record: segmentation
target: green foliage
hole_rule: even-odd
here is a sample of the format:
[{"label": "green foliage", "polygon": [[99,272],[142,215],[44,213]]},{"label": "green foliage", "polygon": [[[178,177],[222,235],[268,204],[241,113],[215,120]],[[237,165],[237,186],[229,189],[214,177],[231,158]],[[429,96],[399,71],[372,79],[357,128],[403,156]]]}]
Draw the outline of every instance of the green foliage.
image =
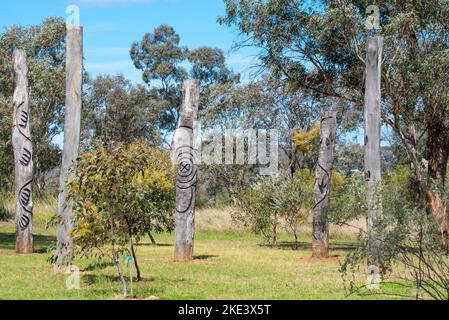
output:
[{"label": "green foliage", "polygon": [[347,177],[357,171],[362,172],[364,169],[364,148],[357,143],[351,142],[346,143],[340,143],[336,145],[335,155],[334,168]]},{"label": "green foliage", "polygon": [[[369,253],[374,247],[376,251],[376,264],[384,280],[389,281],[393,265],[397,268],[403,268],[407,271],[407,275],[404,279],[408,281],[411,287],[415,287],[416,291],[415,297],[420,299],[424,296],[436,299],[447,299],[449,295],[449,266],[447,256],[447,236],[442,231],[441,226],[442,222],[427,213],[422,204],[416,202],[417,189],[413,174],[408,166],[399,166],[394,170],[386,173],[383,177],[382,184],[378,195],[382,200],[382,218],[375,220],[372,232],[368,234],[360,228],[360,239],[358,244],[341,265],[341,270],[348,294],[359,293],[365,289],[365,283],[361,283],[357,280],[359,271],[366,269],[366,261],[370,259]],[[346,223],[359,217],[366,212],[364,181],[360,174],[346,178],[344,185],[331,195],[331,210],[330,221],[341,224]],[[386,285],[381,285],[384,294],[389,294]],[[443,195],[443,204],[447,203],[448,197]],[[444,213],[449,217],[446,206]]]},{"label": "green foliage", "polygon": [[53,138],[62,131],[65,99],[65,22],[58,18],[47,18],[40,25],[23,27],[19,26],[13,26],[0,33],[0,157],[0,182],[3,187],[12,187],[13,158],[12,148],[10,140],[12,123],[11,106],[11,98],[13,93],[12,64],[12,51],[17,48],[26,50],[29,73],[31,124],[33,143],[35,170],[34,178],[40,195],[43,191],[44,185],[44,172],[54,168],[60,161],[60,155],[58,147],[52,143]]},{"label": "green foliage", "polygon": [[[438,235],[439,222],[424,210],[417,208],[405,208],[401,210],[384,216],[381,220],[376,221],[374,229],[378,241],[380,241],[379,269],[384,280],[389,282],[393,264],[397,268],[403,268],[407,273],[404,278],[415,290],[414,298],[419,299],[426,297],[444,300],[449,299],[449,264],[447,246]],[[340,270],[346,283],[346,289],[349,294],[359,292],[365,287],[355,281],[355,273],[366,265],[367,254],[370,243],[368,236],[364,235],[354,251],[350,253],[342,264]],[[390,294],[385,286],[381,284],[381,293]]]},{"label": "green foliage", "polygon": [[224,54],[222,50],[218,48],[202,47],[195,49],[188,52],[188,60],[193,65],[190,73],[192,78],[200,80],[200,84],[204,86],[210,85],[216,82],[222,83],[228,80],[231,75],[231,71],[227,68]]},{"label": "green foliage", "polygon": [[133,42],[130,51],[130,55],[135,67],[142,72],[143,81],[150,87],[149,94],[154,112],[158,118],[158,124],[161,130],[173,131],[179,119],[179,109],[181,105],[182,89],[182,81],[189,76],[188,70],[181,65],[186,62],[191,62],[190,77],[200,80],[201,90],[201,106],[204,107],[208,102],[208,94],[207,90],[211,85],[224,82],[231,78],[231,72],[226,65],[223,51],[217,48],[201,47],[191,51],[186,47],[180,45],[180,37],[170,25],[160,25],[151,33],[146,33],[140,42]]},{"label": "green foliage", "polygon": [[[363,88],[367,39],[374,35],[382,36],[384,40],[382,95],[383,119],[399,138],[414,169],[423,196],[426,188],[424,168],[421,164],[424,158],[428,157],[428,175],[443,185],[448,158],[449,140],[441,137],[449,137],[449,93],[447,86],[449,75],[448,43],[449,39],[449,27],[445,18],[449,13],[449,2],[440,0],[396,1],[382,1],[378,3],[381,29],[371,30],[364,25],[368,17],[365,9],[374,2],[348,0],[334,1],[271,0],[225,0],[226,14],[217,20],[222,24],[234,27],[242,34],[237,46],[254,46],[260,49],[259,59],[262,66],[277,78],[289,84],[292,88],[312,93],[316,98],[329,97],[338,97],[342,122],[356,122],[362,119]],[[422,143],[426,145],[427,153],[417,144],[423,136]]]},{"label": "green foliage", "polygon": [[149,232],[172,231],[173,225],[174,191],[173,172],[168,152],[156,149],[150,149],[144,141],[137,141],[129,145],[122,144],[113,149],[107,149],[100,147],[95,151],[82,154],[73,170],[74,178],[68,181],[69,199],[73,202],[74,222],[73,236],[79,252],[83,255],[107,256],[104,251],[108,245],[112,245],[112,258],[115,262],[121,253],[127,251],[135,255],[133,243]]},{"label": "green foliage", "polygon": [[0,221],[6,221],[10,219],[10,214],[6,208],[5,205],[5,199],[4,195],[0,192]]},{"label": "green foliage", "polygon": [[154,80],[160,80],[164,85],[168,85],[171,81],[178,82],[186,77],[186,71],[180,65],[186,57],[187,48],[179,46],[180,37],[175,31],[173,27],[166,25],[161,25],[155,29],[153,33],[149,33],[145,34],[140,43],[136,42],[132,44],[130,54],[136,68],[144,71],[143,74],[143,80],[148,84]]},{"label": "green foliage", "polygon": [[130,143],[136,139],[145,139],[153,145],[158,145],[160,142],[160,135],[157,131],[157,118],[149,97],[149,93],[143,85],[134,85],[122,75],[114,76],[100,76],[92,80],[88,79],[85,81],[83,102],[82,137],[86,148],[100,144],[115,145],[119,143]]},{"label": "green foliage", "polygon": [[311,207],[314,179],[307,170],[300,170],[294,178],[286,177],[267,178],[263,179],[253,186],[245,189],[240,195],[238,199],[239,210],[234,213],[233,218],[252,230],[256,234],[262,235],[266,242],[276,244],[278,235],[279,227],[284,226],[288,231],[292,233],[297,241],[298,237],[298,226],[305,223],[308,211]]},{"label": "green foliage", "polygon": [[328,215],[328,221],[338,224],[343,224],[355,219],[366,213],[366,191],[364,179],[361,174],[355,174],[345,178],[338,187],[333,187],[330,195]]}]

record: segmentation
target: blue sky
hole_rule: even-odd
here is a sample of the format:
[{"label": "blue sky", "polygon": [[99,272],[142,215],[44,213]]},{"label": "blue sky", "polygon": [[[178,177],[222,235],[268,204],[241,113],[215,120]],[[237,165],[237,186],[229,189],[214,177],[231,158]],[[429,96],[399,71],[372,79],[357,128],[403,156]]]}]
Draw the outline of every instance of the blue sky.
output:
[{"label": "blue sky", "polygon": [[[56,16],[67,18],[66,10],[69,5],[77,5],[80,10],[80,21],[84,29],[84,62],[86,70],[92,75],[121,73],[134,82],[141,82],[141,72],[134,67],[129,56],[129,49],[133,41],[140,41],[146,32],[151,32],[161,24],[168,24],[174,27],[181,38],[181,45],[186,46],[192,49],[202,46],[218,47],[224,51],[227,58],[228,65],[236,72],[241,72],[243,79],[249,79],[252,71],[251,67],[257,64],[256,49],[244,49],[237,52],[231,51],[234,40],[238,37],[237,31],[216,23],[217,17],[225,13],[225,7],[222,0],[48,0],[32,1],[26,0],[6,1],[2,0],[0,4],[0,30],[15,24],[20,25],[29,25],[38,24],[47,17]],[[356,133],[351,137],[362,143],[363,135]]]},{"label": "blue sky", "polygon": [[206,45],[223,49],[226,55],[228,63],[235,72],[247,71],[243,74],[248,74],[249,67],[255,64],[254,51],[250,50],[231,52],[233,41],[237,38],[237,33],[227,27],[218,25],[216,21],[217,17],[224,14],[224,5],[221,0],[55,0],[23,1],[0,1],[0,29],[16,24],[21,25],[39,24],[44,18],[51,16],[67,17],[66,10],[68,5],[77,5],[80,9],[80,18],[81,24],[84,28],[84,44],[85,68],[91,75],[123,73],[126,77],[136,82],[141,82],[141,73],[135,69],[129,57],[129,49],[133,41],[140,41],[145,32],[150,32],[160,24],[171,24],[181,36],[181,45],[187,46],[191,49]]}]

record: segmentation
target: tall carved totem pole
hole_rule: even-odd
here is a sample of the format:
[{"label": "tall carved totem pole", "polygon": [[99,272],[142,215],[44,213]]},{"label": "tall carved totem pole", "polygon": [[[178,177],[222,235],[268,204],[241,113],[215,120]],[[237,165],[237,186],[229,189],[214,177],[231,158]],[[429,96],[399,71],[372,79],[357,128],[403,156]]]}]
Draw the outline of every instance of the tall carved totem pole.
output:
[{"label": "tall carved totem pole", "polygon": [[69,168],[77,158],[79,153],[80,132],[82,101],[82,68],[83,46],[83,29],[79,26],[73,26],[67,25],[67,41],[66,64],[66,105],[65,114],[64,141],[60,179],[60,192],[58,200],[58,215],[60,220],[57,229],[57,258],[56,265],[61,266],[66,265],[71,263],[73,256],[73,241],[70,234],[73,227],[72,222],[72,205],[66,201],[67,193],[66,182],[69,177]]},{"label": "tall carved totem pole", "polygon": [[189,261],[193,259],[195,206],[198,169],[197,164],[197,150],[195,140],[196,134],[195,130],[199,106],[199,84],[198,80],[185,80],[183,86],[183,102],[180,120],[173,139],[173,159],[178,168],[176,186],[175,234],[175,245],[174,260],[181,262]]},{"label": "tall carved totem pole", "polygon": [[315,172],[314,203],[312,251],[313,258],[328,258],[329,254],[329,225],[327,221],[326,212],[328,207],[332,172],[333,166],[336,137],[336,111],[327,111],[322,114],[321,119],[321,125],[320,144],[318,160]]},{"label": "tall carved totem pole", "polygon": [[28,254],[33,252],[33,238],[32,234],[33,220],[32,186],[33,182],[33,154],[30,125],[29,95],[27,59],[26,52],[22,50],[14,50],[13,55],[14,88],[13,103],[13,126],[12,139],[14,152],[15,170],[15,199],[16,205],[15,209],[16,215],[16,251],[20,254]]}]

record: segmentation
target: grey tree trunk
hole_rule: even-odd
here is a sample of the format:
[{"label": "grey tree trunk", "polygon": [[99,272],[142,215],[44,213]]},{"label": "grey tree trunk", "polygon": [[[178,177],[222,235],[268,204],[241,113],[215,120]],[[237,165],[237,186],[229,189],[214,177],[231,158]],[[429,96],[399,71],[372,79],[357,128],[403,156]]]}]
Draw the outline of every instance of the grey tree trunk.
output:
[{"label": "grey tree trunk", "polygon": [[374,261],[378,255],[378,248],[379,240],[372,232],[373,226],[376,219],[382,216],[382,211],[380,199],[381,165],[380,142],[381,126],[380,122],[381,116],[381,110],[380,106],[381,98],[381,69],[382,61],[383,37],[376,36],[367,39],[366,67],[365,100],[364,120],[365,118],[365,178],[367,190],[367,218],[366,216],[368,234],[371,239],[370,244],[369,263],[376,264]]},{"label": "grey tree trunk", "polygon": [[66,182],[69,177],[69,169],[78,156],[79,149],[82,95],[82,68],[83,46],[83,32],[82,27],[76,27],[67,25],[67,42],[66,65],[66,105],[65,114],[64,141],[60,179],[60,192],[58,200],[58,213],[60,221],[57,227],[57,257],[56,266],[63,266],[71,263],[73,256],[73,241],[70,235],[72,228],[72,205],[66,201],[67,193]]},{"label": "grey tree trunk", "polygon": [[199,105],[199,84],[198,80],[185,80],[183,86],[183,103],[178,127],[174,135],[173,144],[173,158],[178,168],[176,188],[175,232],[175,245],[174,260],[180,262],[193,260],[194,236],[194,227],[195,209],[197,178],[197,150],[195,142],[196,133],[195,131]]},{"label": "grey tree trunk", "polygon": [[329,226],[326,215],[329,201],[330,188],[331,182],[331,176],[333,167],[335,143],[336,139],[336,112],[332,111],[327,111],[322,114],[321,121],[321,136],[318,160],[315,172],[314,205],[312,251],[312,257],[320,259],[329,257]]},{"label": "grey tree trunk", "polygon": [[29,99],[28,76],[27,59],[26,52],[22,50],[14,50],[13,55],[14,88],[13,103],[13,126],[12,139],[14,152],[15,166],[15,180],[16,240],[16,251],[20,254],[28,254],[33,252],[33,237],[32,233],[33,221],[33,208],[32,195],[33,173],[33,151],[30,130],[30,122]]}]

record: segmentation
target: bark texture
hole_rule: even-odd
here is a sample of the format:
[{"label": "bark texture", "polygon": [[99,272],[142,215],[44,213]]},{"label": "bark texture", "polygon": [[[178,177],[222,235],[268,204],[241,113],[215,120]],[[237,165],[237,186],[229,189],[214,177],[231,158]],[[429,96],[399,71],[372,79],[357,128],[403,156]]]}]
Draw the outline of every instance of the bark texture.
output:
[{"label": "bark texture", "polygon": [[33,174],[33,151],[30,130],[29,91],[28,84],[28,73],[26,52],[22,50],[14,50],[13,55],[14,88],[13,103],[13,126],[12,139],[14,152],[15,166],[15,205],[16,215],[15,219],[16,225],[16,251],[20,254],[28,254],[33,252],[33,237],[32,233],[33,221],[33,207],[32,196]]},{"label": "bark texture", "polygon": [[319,155],[315,172],[314,205],[312,251],[312,256],[319,259],[324,258],[328,258],[329,254],[329,225],[326,218],[326,212],[328,207],[331,181],[331,177],[333,166],[336,135],[336,112],[333,111],[323,112],[321,119],[321,135]]},{"label": "bark texture", "polygon": [[174,160],[178,167],[176,191],[175,230],[175,245],[174,260],[180,262],[191,261],[193,258],[194,236],[194,226],[197,178],[197,152],[195,142],[196,135],[195,130],[199,104],[199,82],[196,80],[185,80],[183,90],[183,102],[179,124],[174,136],[173,143]]},{"label": "bark texture", "polygon": [[365,123],[365,178],[367,189],[367,228],[370,239],[370,243],[369,264],[373,264],[377,265],[376,259],[379,255],[379,239],[372,231],[375,220],[382,216],[382,211],[380,199],[381,165],[380,142],[381,126],[380,122],[381,118],[381,111],[380,107],[381,97],[381,73],[383,42],[383,38],[376,36],[367,39],[366,66],[365,101],[364,117]]},{"label": "bark texture", "polygon": [[69,177],[69,169],[78,156],[79,149],[82,95],[82,68],[83,46],[83,32],[82,27],[67,26],[66,83],[66,107],[65,112],[64,143],[60,179],[60,192],[58,200],[58,214],[60,219],[60,223],[57,227],[57,260],[56,265],[61,266],[71,263],[73,256],[73,241],[70,234],[72,227],[72,205],[66,201],[67,193],[66,182]]},{"label": "bark texture", "polygon": [[367,185],[367,202],[368,206],[367,219],[367,226],[369,231],[372,228],[374,220],[382,215],[381,206],[375,194],[381,180],[380,143],[380,128],[381,111],[380,107],[381,95],[381,70],[383,39],[380,37],[373,37],[368,39],[367,44],[366,67],[365,100],[365,108],[364,112],[365,124],[365,178]]}]

